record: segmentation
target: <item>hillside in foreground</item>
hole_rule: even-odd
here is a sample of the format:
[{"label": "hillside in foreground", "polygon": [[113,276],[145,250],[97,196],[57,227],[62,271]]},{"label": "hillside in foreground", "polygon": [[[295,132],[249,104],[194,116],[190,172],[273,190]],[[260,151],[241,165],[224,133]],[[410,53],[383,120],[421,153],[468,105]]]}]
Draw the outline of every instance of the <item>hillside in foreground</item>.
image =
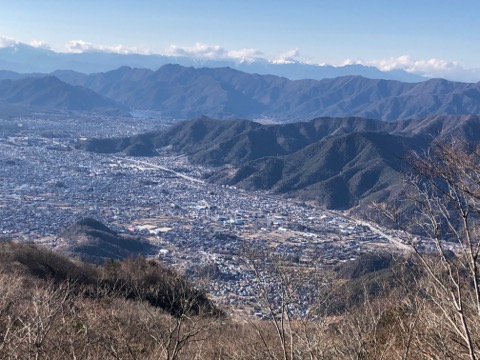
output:
[{"label": "hillside in foreground", "polygon": [[[467,359],[465,349],[454,339],[456,331],[435,321],[438,309],[431,302],[428,281],[413,260],[385,255],[370,255],[337,267],[322,275],[321,283],[328,279],[328,287],[319,286],[315,294],[317,304],[306,317],[297,318],[297,291],[306,283],[306,279],[294,277],[288,272],[274,272],[269,276],[279,276],[277,286],[269,289],[269,296],[262,306],[271,306],[273,316],[264,320],[226,316],[209,301],[203,292],[196,290],[181,276],[157,262],[138,258],[121,261],[109,261],[100,267],[78,262],[32,245],[3,242],[0,246],[0,358],[51,359],[78,358],[101,359],[217,359],[277,359],[289,349],[286,359],[358,359],[374,359],[384,356],[390,359],[403,359],[406,352],[409,359],[422,359],[426,353],[439,358],[454,356],[458,359]],[[277,307],[283,301],[288,299],[288,308]],[[293,336],[279,337],[278,329],[282,332]],[[257,296],[262,299],[262,288],[260,284]],[[433,340],[441,340],[444,345],[440,346]]]}]

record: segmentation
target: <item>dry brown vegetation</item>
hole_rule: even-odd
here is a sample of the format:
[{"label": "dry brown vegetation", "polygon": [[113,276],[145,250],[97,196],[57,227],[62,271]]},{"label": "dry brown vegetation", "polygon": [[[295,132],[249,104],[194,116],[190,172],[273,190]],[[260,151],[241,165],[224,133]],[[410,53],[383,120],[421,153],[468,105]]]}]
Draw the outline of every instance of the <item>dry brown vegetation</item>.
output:
[{"label": "dry brown vegetation", "polygon": [[[312,315],[301,318],[295,316],[296,283],[289,277],[288,269],[276,269],[283,279],[275,290],[286,307],[272,310],[271,320],[231,319],[213,306],[201,291],[194,290],[183,277],[155,262],[139,258],[118,262],[110,262],[98,267],[76,262],[30,245],[3,243],[1,247],[0,288],[0,359],[340,359],[420,359],[469,358],[468,347],[451,322],[445,321],[445,314],[438,310],[434,286],[424,271],[418,270],[413,260],[389,258],[388,266],[381,266],[359,274],[358,268],[370,268],[374,257],[367,257],[329,274],[339,279],[328,294],[319,290],[318,297],[323,299]],[[477,345],[480,334],[475,330],[470,335]],[[469,323],[476,324],[478,319],[469,312]],[[268,309],[268,297],[263,305]]]},{"label": "dry brown vegetation", "polygon": [[[478,359],[480,355],[480,284],[479,268],[480,240],[478,225],[480,210],[480,153],[476,149],[440,144],[426,157],[414,157],[412,162],[418,174],[408,182],[414,190],[411,197],[416,209],[409,219],[433,239],[434,252],[420,252],[415,239],[411,238],[412,254],[407,257],[368,256],[329,271],[319,270],[313,283],[303,277],[303,273],[277,259],[266,262],[264,255],[248,260],[258,279],[258,300],[270,318],[263,321],[246,318],[242,320],[230,318],[212,304],[204,292],[193,287],[184,277],[156,262],[138,258],[96,266],[75,262],[45,249],[5,242],[0,244],[0,359],[254,359]],[[305,300],[305,288],[313,301],[311,311],[301,316],[300,302]],[[379,206],[389,220],[400,223],[397,209]],[[455,254],[447,248],[456,245]],[[267,284],[264,270],[269,272]]]}]

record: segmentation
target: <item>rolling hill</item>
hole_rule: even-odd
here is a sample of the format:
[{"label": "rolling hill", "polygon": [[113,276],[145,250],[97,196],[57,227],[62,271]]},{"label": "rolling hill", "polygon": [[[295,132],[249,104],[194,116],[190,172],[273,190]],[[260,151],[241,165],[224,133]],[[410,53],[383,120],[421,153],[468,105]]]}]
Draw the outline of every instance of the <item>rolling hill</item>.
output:
[{"label": "rolling hill", "polygon": [[401,189],[402,172],[407,167],[404,158],[408,151],[424,151],[433,141],[452,138],[475,143],[480,137],[480,116],[433,116],[424,119],[392,122],[359,118],[318,118],[311,121],[276,125],[264,125],[244,120],[215,120],[205,117],[178,123],[162,131],[147,133],[127,138],[91,139],[79,142],[77,148],[89,151],[111,153],[125,151],[134,144],[138,144],[152,151],[168,151],[188,155],[192,162],[217,166],[217,171],[210,177],[209,181],[252,189],[272,190],[273,192],[305,200],[315,201],[330,209],[346,209],[376,199],[386,199],[396,196]]}]

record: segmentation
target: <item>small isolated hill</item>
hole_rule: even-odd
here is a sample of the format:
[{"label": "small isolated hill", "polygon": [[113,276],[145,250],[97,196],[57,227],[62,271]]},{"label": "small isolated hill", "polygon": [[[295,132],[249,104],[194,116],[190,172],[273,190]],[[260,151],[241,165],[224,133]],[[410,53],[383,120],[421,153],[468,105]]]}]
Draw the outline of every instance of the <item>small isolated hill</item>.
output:
[{"label": "small isolated hill", "polygon": [[56,251],[61,252],[73,257],[78,257],[85,261],[96,263],[103,263],[108,259],[121,260],[136,255],[143,255],[152,253],[155,247],[141,238],[120,235],[95,219],[85,218],[62,230],[58,237],[57,242]]}]

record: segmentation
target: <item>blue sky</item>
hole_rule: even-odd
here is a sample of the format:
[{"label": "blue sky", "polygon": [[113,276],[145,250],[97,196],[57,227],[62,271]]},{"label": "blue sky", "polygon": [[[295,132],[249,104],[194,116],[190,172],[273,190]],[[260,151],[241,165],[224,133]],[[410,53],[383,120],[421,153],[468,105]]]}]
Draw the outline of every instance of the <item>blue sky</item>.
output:
[{"label": "blue sky", "polygon": [[0,35],[20,42],[47,45],[56,51],[79,51],[93,49],[109,51],[151,52],[176,55],[187,54],[209,57],[259,57],[276,60],[290,60],[338,65],[349,63],[362,63],[385,68],[404,68],[411,71],[471,71],[480,68],[480,1],[476,0],[317,0],[277,1],[257,0],[181,0],[160,1],[100,0],[16,0],[3,2],[0,6]]}]

